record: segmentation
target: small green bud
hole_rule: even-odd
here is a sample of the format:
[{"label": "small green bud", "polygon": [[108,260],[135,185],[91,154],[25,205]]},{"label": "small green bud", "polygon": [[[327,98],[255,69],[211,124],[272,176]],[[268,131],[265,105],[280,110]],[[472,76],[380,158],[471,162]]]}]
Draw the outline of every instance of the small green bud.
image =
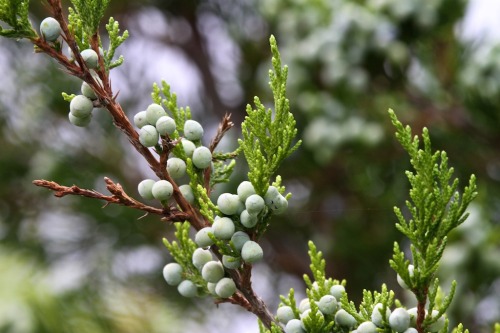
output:
[{"label": "small green bud", "polygon": [[227,298],[232,296],[236,291],[236,286],[234,282],[231,278],[222,278],[221,280],[217,282],[215,289],[217,295],[222,298]]},{"label": "small green bud", "polygon": [[81,56],[84,61],[86,65],[89,69],[94,69],[98,67],[98,56],[96,52],[92,49],[86,49],[81,52]]},{"label": "small green bud", "polygon": [[[372,312],[371,319],[371,320],[376,326],[381,327],[383,326],[384,318],[383,320],[382,314],[381,312],[383,308],[383,304],[381,303],[377,303],[374,307]],[[386,322],[388,320],[391,313],[390,309],[387,306],[386,311],[385,318]]]},{"label": "small green bud", "polygon": [[166,167],[169,174],[173,179],[178,179],[182,177],[186,174],[186,164],[182,159],[174,157],[172,157],[167,160],[167,165]]},{"label": "small green bud", "polygon": [[224,269],[222,264],[218,261],[210,261],[203,265],[201,273],[204,280],[208,282],[216,283],[221,279],[224,277]]},{"label": "small green bud", "polygon": [[139,128],[141,128],[148,124],[148,122],[146,116],[146,111],[140,111],[134,116],[133,120],[135,125]]},{"label": "small green bud", "polygon": [[182,296],[187,297],[193,297],[197,296],[198,292],[197,286],[191,281],[189,280],[183,280],[178,286],[178,291]]},{"label": "small green bud", "polygon": [[242,249],[244,244],[248,241],[250,240],[250,238],[248,234],[242,231],[236,231],[231,238],[231,242],[232,242],[234,246],[237,251],[241,252]]},{"label": "small green bud", "polygon": [[145,125],[140,129],[139,134],[139,141],[146,147],[153,147],[158,144],[159,136],[159,135],[155,127],[151,125]]},{"label": "small green bud", "polygon": [[256,194],[255,190],[251,182],[247,181],[243,181],[238,187],[237,190],[237,194],[239,198],[242,202],[245,202],[248,197],[254,194]]},{"label": "small green bud", "polygon": [[71,114],[75,117],[82,118],[86,118],[90,116],[92,112],[93,108],[93,104],[91,100],[88,98],[82,95],[77,95],[71,100],[70,105],[70,110]]},{"label": "small green bud", "polygon": [[253,263],[258,261],[262,259],[263,255],[263,251],[259,244],[253,241],[247,241],[243,246],[241,252],[242,258],[245,262],[249,263]]},{"label": "small green bud", "polygon": [[201,248],[197,248],[193,253],[192,258],[192,262],[195,267],[199,270],[201,271],[204,265],[208,262],[212,261],[212,255],[210,251]]},{"label": "small green bud", "polygon": [[189,184],[186,184],[179,186],[179,189],[182,194],[187,201],[191,204],[193,204],[195,199],[194,196],[194,194],[190,185]]},{"label": "small green bud", "polygon": [[149,124],[155,126],[159,118],[163,116],[167,116],[167,114],[163,107],[159,104],[153,103],[148,106],[146,110],[146,118]]},{"label": "small green bud", "polygon": [[182,280],[182,274],[183,270],[181,266],[177,263],[170,263],[165,266],[163,270],[163,274],[164,278],[169,285],[174,286],[178,285]]},{"label": "small green bud", "polygon": [[53,42],[57,40],[61,33],[61,28],[59,22],[55,19],[51,17],[47,17],[41,22],[40,26],[40,30],[41,34],[46,41]]},{"label": "small green bud", "polygon": [[196,121],[192,120],[187,120],[184,125],[184,137],[189,140],[194,141],[200,140],[202,137],[204,132],[202,127],[201,124]]},{"label": "small green bud", "polygon": [[239,258],[227,255],[223,255],[222,260],[223,266],[229,269],[238,269],[241,265],[241,259]]},{"label": "small green bud", "polygon": [[255,215],[250,215],[247,210],[244,210],[240,215],[240,221],[243,226],[250,229],[251,228],[255,227],[258,222],[258,217]]},{"label": "small green bud", "polygon": [[207,247],[213,245],[213,241],[208,235],[209,233],[213,233],[213,231],[212,227],[204,227],[197,232],[195,236],[195,242],[198,246],[203,247]]},{"label": "small green bud", "polygon": [[377,333],[377,327],[372,322],[368,321],[367,321],[360,324],[357,329],[358,333]]},{"label": "small green bud", "polygon": [[338,305],[335,297],[331,295],[326,295],[322,297],[321,298],[317,304],[318,305],[318,309],[324,314],[329,315],[335,313],[336,310]]},{"label": "small green bud", "polygon": [[229,218],[227,217],[224,217],[216,219],[212,225],[213,232],[215,237],[218,239],[224,240],[228,240],[232,237],[235,232],[235,227],[234,222]]},{"label": "small green bud", "polygon": [[152,179],[145,179],[138,184],[138,191],[141,197],[148,200],[154,199],[152,192],[153,185],[157,182],[156,181]]},{"label": "small green bud", "polygon": [[195,149],[192,155],[192,161],[195,166],[199,169],[204,169],[210,166],[212,161],[212,154],[208,148],[203,146],[200,146]]},{"label": "small green bud", "polygon": [[92,118],[92,114],[89,115],[89,116],[81,118],[80,117],[76,117],[70,112],[69,114],[68,112],[68,117],[71,124],[72,124],[79,127],[85,127],[90,123]]},{"label": "small green bud", "polygon": [[160,180],[156,182],[155,183],[152,188],[152,193],[155,199],[162,201],[168,200],[171,196],[173,192],[173,187],[171,183],[166,180]]},{"label": "small green bud", "polygon": [[265,202],[263,198],[257,194],[253,194],[248,197],[245,202],[246,211],[251,215],[257,215],[263,210],[265,206]]},{"label": "small green bud", "polygon": [[277,317],[280,322],[286,325],[290,320],[295,319],[295,316],[293,310],[290,306],[280,306],[277,310]]},{"label": "small green bud", "polygon": [[301,320],[297,319],[292,319],[286,324],[285,331],[287,333],[305,333],[306,331],[302,328],[302,324]]},{"label": "small green bud", "polygon": [[171,135],[175,132],[176,128],[176,124],[174,119],[168,116],[161,116],[157,121],[155,125],[159,134],[164,136],[167,135]]},{"label": "small green bud", "polygon": [[335,321],[338,325],[348,327],[353,327],[355,326],[357,322],[355,318],[346,311],[344,309],[340,309],[336,312],[335,317]]},{"label": "small green bud", "polygon": [[410,316],[406,310],[407,309],[401,308],[397,308],[390,314],[389,319],[389,324],[394,331],[398,332],[402,332],[409,328],[410,326]]}]

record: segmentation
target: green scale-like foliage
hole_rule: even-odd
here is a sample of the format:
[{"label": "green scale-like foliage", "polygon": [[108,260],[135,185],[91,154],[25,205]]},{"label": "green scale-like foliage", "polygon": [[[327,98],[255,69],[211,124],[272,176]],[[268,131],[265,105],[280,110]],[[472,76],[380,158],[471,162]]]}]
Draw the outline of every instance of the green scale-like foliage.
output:
[{"label": "green scale-like foliage", "polygon": [[8,24],[12,29],[5,29],[0,26],[0,36],[3,36],[11,38],[34,38],[38,35],[32,27],[28,17],[29,1],[25,0],[0,0],[0,20]]}]

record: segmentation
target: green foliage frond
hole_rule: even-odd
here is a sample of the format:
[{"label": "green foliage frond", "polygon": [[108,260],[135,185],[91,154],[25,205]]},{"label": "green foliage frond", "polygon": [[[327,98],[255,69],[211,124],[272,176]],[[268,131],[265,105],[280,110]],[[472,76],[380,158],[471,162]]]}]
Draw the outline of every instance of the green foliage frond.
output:
[{"label": "green foliage frond", "polygon": [[77,95],[73,94],[68,94],[64,92],[62,92],[62,96],[65,101],[67,102],[71,102],[71,100]]},{"label": "green foliage frond", "polygon": [[110,1],[111,0],[71,0],[71,4],[72,3],[76,12],[81,19],[82,25],[86,35],[89,37],[97,33],[98,31],[99,24],[102,19]]},{"label": "green foliage frond", "polygon": [[12,29],[7,29],[0,27],[0,36],[11,38],[33,38],[37,37],[37,33],[33,28],[28,18],[29,0],[0,0],[0,21],[7,23]]},{"label": "green foliage frond", "polygon": [[258,323],[259,331],[261,333],[283,333],[283,331],[278,325],[273,322],[270,329],[266,329],[262,322],[259,320],[258,319]]},{"label": "green foliage frond", "polygon": [[107,25],[106,23],[106,29],[108,33],[109,37],[109,45],[108,49],[104,53],[104,59],[105,67],[106,71],[119,66],[124,62],[124,58],[121,54],[117,60],[113,60],[114,55],[116,50],[129,36],[127,29],[120,35],[119,23],[112,18],[114,17],[110,17]]},{"label": "green foliage frond", "polygon": [[205,188],[199,183],[199,178],[194,167],[190,158],[188,158],[186,171],[190,178],[190,184],[195,200],[199,206],[199,210],[202,215],[213,224],[214,215],[218,212],[218,208],[216,206],[210,199]]},{"label": "green foliage frond", "polygon": [[210,188],[212,188],[215,184],[228,182],[230,177],[232,174],[236,165],[236,162],[233,158],[228,164],[223,161],[215,161],[213,164],[213,173],[210,179]]},{"label": "green foliage frond", "polygon": [[[309,241],[308,244],[309,249],[308,254],[310,258],[311,262],[310,267],[314,280],[317,284],[319,288],[324,288],[326,277],[325,269],[326,267],[326,261],[324,260],[322,252],[317,250],[315,244],[311,241]],[[309,289],[312,289],[312,284],[308,276],[304,274],[304,279]]]},{"label": "green foliage frond", "polygon": [[[495,323],[494,329],[494,333],[500,333],[500,323]],[[461,325],[460,323],[459,328]],[[457,333],[459,333],[458,330]]]},{"label": "green foliage frond", "polygon": [[275,38],[271,35],[270,42],[273,56],[272,60],[273,70],[269,72],[270,84],[274,98],[274,111],[265,107],[258,97],[254,97],[255,110],[249,104],[246,110],[248,114],[242,124],[242,132],[243,138],[238,141],[243,151],[249,166],[248,178],[259,195],[264,195],[268,187],[271,178],[285,158],[295,151],[302,142],[292,143],[297,133],[296,122],[290,111],[289,101],[286,97],[286,82],[288,71],[287,66],[281,67],[281,61]]}]

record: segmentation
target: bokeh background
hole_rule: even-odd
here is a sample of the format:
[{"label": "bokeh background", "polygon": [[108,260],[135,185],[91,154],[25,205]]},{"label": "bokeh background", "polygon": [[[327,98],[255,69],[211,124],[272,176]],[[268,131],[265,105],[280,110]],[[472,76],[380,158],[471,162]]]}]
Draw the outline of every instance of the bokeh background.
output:
[{"label": "bokeh background", "polygon": [[[388,264],[394,240],[407,244],[394,227],[393,206],[403,206],[409,192],[404,170],[409,168],[408,158],[395,140],[386,110],[390,107],[418,133],[428,126],[435,148],[446,150],[463,186],[472,172],[477,175],[480,194],[470,208],[471,217],[453,233],[439,273],[445,290],[455,278],[459,287],[451,312],[452,325],[462,321],[473,332],[491,332],[493,323],[500,320],[500,5],[495,0],[324,0],[152,1],[113,1],[108,10],[132,36],[119,50],[125,57],[125,64],[112,72],[113,87],[130,118],[149,104],[152,83],[165,79],[178,95],[180,105],[190,105],[195,118],[205,126],[208,142],[223,114],[229,111],[238,125],[244,118],[245,105],[256,95],[271,102],[266,73],[270,66],[269,35],[276,35],[284,63],[289,65],[289,96],[304,145],[279,169],[288,190],[293,193],[288,212],[274,220],[264,241],[265,261],[255,267],[254,286],[274,311],[288,288],[295,287],[299,298],[305,295],[301,275],[309,272],[306,241],[313,239],[327,259],[327,272],[336,279],[346,279],[351,299],[360,300],[362,289],[378,290],[385,281],[409,307],[413,300],[401,291]],[[65,75],[44,55],[35,54],[29,42],[1,39],[0,51],[0,333],[49,332],[257,332],[255,317],[227,303],[217,307],[208,299],[186,300],[162,281],[161,268],[171,260],[160,239],[171,237],[173,227],[132,210],[77,197],[54,198],[49,192],[31,185],[32,179],[44,179],[105,191],[102,178],[107,175],[135,196],[138,181],[154,176],[101,109],[96,111],[90,127],[81,130],[67,122],[68,107],[60,92],[78,93],[80,81]],[[245,162],[240,159],[234,181],[216,190],[232,192],[245,177]],[[33,26],[49,15],[43,2],[34,1],[31,5]],[[240,130],[236,125],[221,146],[232,150]]]}]

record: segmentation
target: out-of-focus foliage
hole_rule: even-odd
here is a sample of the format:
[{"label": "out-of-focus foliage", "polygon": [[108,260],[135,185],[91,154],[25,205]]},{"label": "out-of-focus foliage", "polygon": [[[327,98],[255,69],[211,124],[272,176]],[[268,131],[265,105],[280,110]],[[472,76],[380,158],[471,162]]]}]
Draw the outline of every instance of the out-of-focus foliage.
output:
[{"label": "out-of-focus foliage", "polygon": [[[269,226],[266,259],[278,271],[299,275],[308,271],[307,240],[312,238],[325,255],[329,277],[348,280],[347,289],[353,299],[363,288],[376,289],[385,281],[391,289],[398,289],[388,264],[394,240],[398,239],[392,206],[403,206],[409,188],[403,171],[410,168],[403,151],[398,147],[386,110],[391,106],[402,121],[417,130],[427,125],[435,148],[445,150],[459,178],[474,173],[477,177],[479,192],[471,216],[451,237],[443,259],[441,280],[456,279],[458,283],[451,324],[461,321],[473,332],[491,332],[491,323],[500,319],[500,261],[500,145],[500,65],[498,59],[500,44],[479,40],[471,41],[461,37],[461,25],[468,1],[436,0],[422,2],[414,0],[255,0],[235,1],[206,0],[202,1],[111,1],[108,10],[131,35],[121,47],[126,61],[112,76],[112,85],[120,89],[119,99],[130,116],[149,105],[150,84],[165,78],[179,97],[179,105],[191,105],[195,117],[203,120],[204,127],[214,126],[224,112],[232,112],[236,124],[244,118],[245,106],[256,95],[268,95],[267,71],[269,60],[268,35],[275,34],[285,64],[289,67],[288,95],[304,144],[279,171],[292,196],[289,213]],[[61,91],[77,94],[80,83],[59,74],[56,65],[33,53],[30,45],[0,38],[0,148],[0,240],[11,248],[21,248],[29,263],[36,259],[42,270],[71,271],[71,263],[80,262],[66,291],[77,296],[79,289],[97,301],[101,283],[112,276],[138,292],[138,285],[151,287],[161,300],[178,295],[161,281],[161,268],[167,260],[160,241],[174,230],[160,222],[119,207],[103,207],[100,203],[77,198],[53,199],[50,194],[29,184],[34,179],[41,178],[102,190],[102,179],[105,175],[122,184],[132,195],[140,179],[153,176],[129,149],[105,113],[97,111],[91,126],[85,130],[73,128],[67,121],[67,104],[60,96]],[[40,2],[32,1],[30,18],[35,28],[47,14]],[[234,192],[235,182],[218,188]],[[275,290],[288,290],[290,286],[275,285]],[[247,171],[239,165],[241,176]]]}]

